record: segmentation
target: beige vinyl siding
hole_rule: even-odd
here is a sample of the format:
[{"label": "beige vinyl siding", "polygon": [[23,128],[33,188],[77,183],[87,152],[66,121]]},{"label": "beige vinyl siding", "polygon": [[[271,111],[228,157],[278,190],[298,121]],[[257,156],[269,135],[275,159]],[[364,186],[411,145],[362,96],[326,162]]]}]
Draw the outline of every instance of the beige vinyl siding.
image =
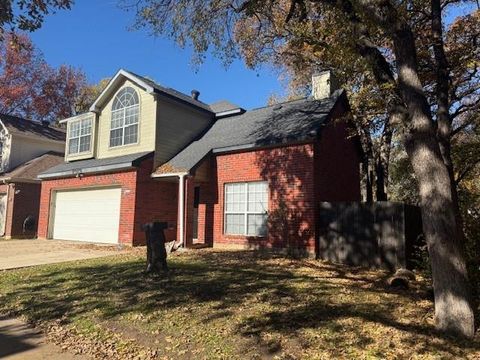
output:
[{"label": "beige vinyl siding", "polygon": [[[147,92],[143,89],[128,80],[126,80],[106,103],[98,117],[97,158],[106,158],[119,156],[148,151],[153,151],[155,148],[155,129],[156,107],[155,97]],[[111,109],[113,100],[118,92],[125,86],[130,86],[136,90],[139,96],[140,105],[139,110],[139,119],[138,142],[134,144],[130,144],[116,147],[110,147],[110,139]]]},{"label": "beige vinyl siding", "polygon": [[213,121],[213,115],[203,112],[166,98],[159,96],[157,102],[157,112],[158,116],[156,134],[155,161],[156,166],[160,165],[169,160],[193,140],[208,127],[211,121]]},{"label": "beige vinyl siding", "polygon": [[65,149],[65,143],[62,141],[52,141],[40,139],[36,139],[31,137],[25,137],[18,135],[12,135],[10,145],[10,151],[7,172],[28,161],[44,154],[50,151],[53,151],[63,153]]}]

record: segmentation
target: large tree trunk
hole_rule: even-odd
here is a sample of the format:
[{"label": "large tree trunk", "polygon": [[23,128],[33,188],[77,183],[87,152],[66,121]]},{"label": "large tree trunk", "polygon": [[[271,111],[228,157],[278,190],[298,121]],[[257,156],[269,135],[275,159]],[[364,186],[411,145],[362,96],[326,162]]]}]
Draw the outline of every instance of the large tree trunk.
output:
[{"label": "large tree trunk", "polygon": [[[363,14],[368,14],[389,36],[393,40],[398,78],[398,87],[403,102],[407,109],[408,119],[405,123],[405,146],[418,183],[424,232],[428,246],[431,261],[435,298],[435,311],[437,327],[441,330],[469,337],[474,336],[474,314],[470,299],[470,292],[465,259],[459,234],[456,213],[456,200],[453,195],[449,172],[444,162],[434,128],[430,109],[419,77],[414,36],[409,26],[402,19],[394,5],[388,0],[373,2],[369,0],[356,2]],[[358,17],[350,0],[336,0],[331,3],[344,13],[359,31],[360,54],[373,65],[373,55],[379,64],[387,62],[379,51],[371,51],[375,47],[364,41],[368,34],[360,28],[362,20]],[[387,70],[374,75],[378,80],[381,74],[388,74],[388,69],[373,66],[373,69]],[[391,80],[385,77],[386,82]]]},{"label": "large tree trunk", "polygon": [[455,179],[454,168],[451,153],[452,120],[449,112],[450,106],[449,96],[450,86],[449,66],[444,47],[442,23],[442,12],[440,0],[431,0],[432,24],[433,50],[436,68],[436,77],[437,117],[437,135],[443,160],[447,168],[450,177],[452,196],[452,200],[455,207],[455,212],[459,240],[461,240],[463,250],[465,237],[463,231],[463,223],[458,199],[457,184]]},{"label": "large tree trunk", "polygon": [[399,88],[410,117],[407,127],[405,139],[406,149],[419,186],[420,202],[424,231],[429,251],[432,269],[435,300],[435,313],[437,326],[440,330],[468,337],[474,337],[474,313],[471,303],[466,263],[458,233],[454,200],[452,196],[452,186],[449,173],[442,156],[435,132],[429,106],[418,75],[415,42],[410,28],[398,20],[393,26],[392,35],[397,67]]}]

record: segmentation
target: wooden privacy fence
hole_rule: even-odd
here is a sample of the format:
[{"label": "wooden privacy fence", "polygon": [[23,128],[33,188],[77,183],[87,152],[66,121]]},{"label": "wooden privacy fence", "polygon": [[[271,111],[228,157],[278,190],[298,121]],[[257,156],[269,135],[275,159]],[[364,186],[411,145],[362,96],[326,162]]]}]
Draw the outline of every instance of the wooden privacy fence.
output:
[{"label": "wooden privacy fence", "polygon": [[419,208],[401,203],[389,202],[359,203],[360,202],[338,203],[321,202],[319,206],[319,223],[318,256],[323,259],[335,262],[339,262],[357,266],[382,267],[390,269],[405,268],[411,268],[411,257],[414,245],[420,238],[422,234],[422,226]]}]

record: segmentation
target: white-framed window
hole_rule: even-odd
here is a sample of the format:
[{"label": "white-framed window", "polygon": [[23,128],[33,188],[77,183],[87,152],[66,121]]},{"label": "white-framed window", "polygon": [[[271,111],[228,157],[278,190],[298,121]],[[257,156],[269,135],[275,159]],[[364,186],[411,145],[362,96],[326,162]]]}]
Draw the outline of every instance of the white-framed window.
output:
[{"label": "white-framed window", "polygon": [[71,155],[85,153],[91,151],[92,139],[92,129],[93,117],[86,118],[72,121],[69,125],[68,140],[68,154]]},{"label": "white-framed window", "polygon": [[268,183],[263,181],[251,182],[233,183],[225,184],[224,199],[224,224],[225,222],[224,230],[225,234],[230,235],[266,236],[267,232],[268,200]]},{"label": "white-framed window", "polygon": [[114,147],[137,143],[138,139],[139,113],[139,98],[137,92],[131,87],[125,87],[119,91],[114,100],[112,106],[111,117],[110,140],[110,147]]}]

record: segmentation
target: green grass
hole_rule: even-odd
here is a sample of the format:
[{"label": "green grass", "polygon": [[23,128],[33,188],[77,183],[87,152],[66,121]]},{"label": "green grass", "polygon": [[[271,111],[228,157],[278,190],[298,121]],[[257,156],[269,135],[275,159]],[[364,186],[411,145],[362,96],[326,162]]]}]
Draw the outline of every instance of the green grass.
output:
[{"label": "green grass", "polygon": [[168,276],[147,276],[143,274],[144,258],[136,253],[105,258],[0,272],[0,313],[23,317],[44,329],[51,340],[75,351],[101,358],[109,358],[210,359],[397,359],[480,358],[480,343],[478,339],[470,342],[444,337],[434,331],[432,303],[421,278],[409,291],[392,290],[385,286],[385,273],[345,267],[312,260],[292,260],[239,251],[198,250],[168,259],[172,270]]}]

